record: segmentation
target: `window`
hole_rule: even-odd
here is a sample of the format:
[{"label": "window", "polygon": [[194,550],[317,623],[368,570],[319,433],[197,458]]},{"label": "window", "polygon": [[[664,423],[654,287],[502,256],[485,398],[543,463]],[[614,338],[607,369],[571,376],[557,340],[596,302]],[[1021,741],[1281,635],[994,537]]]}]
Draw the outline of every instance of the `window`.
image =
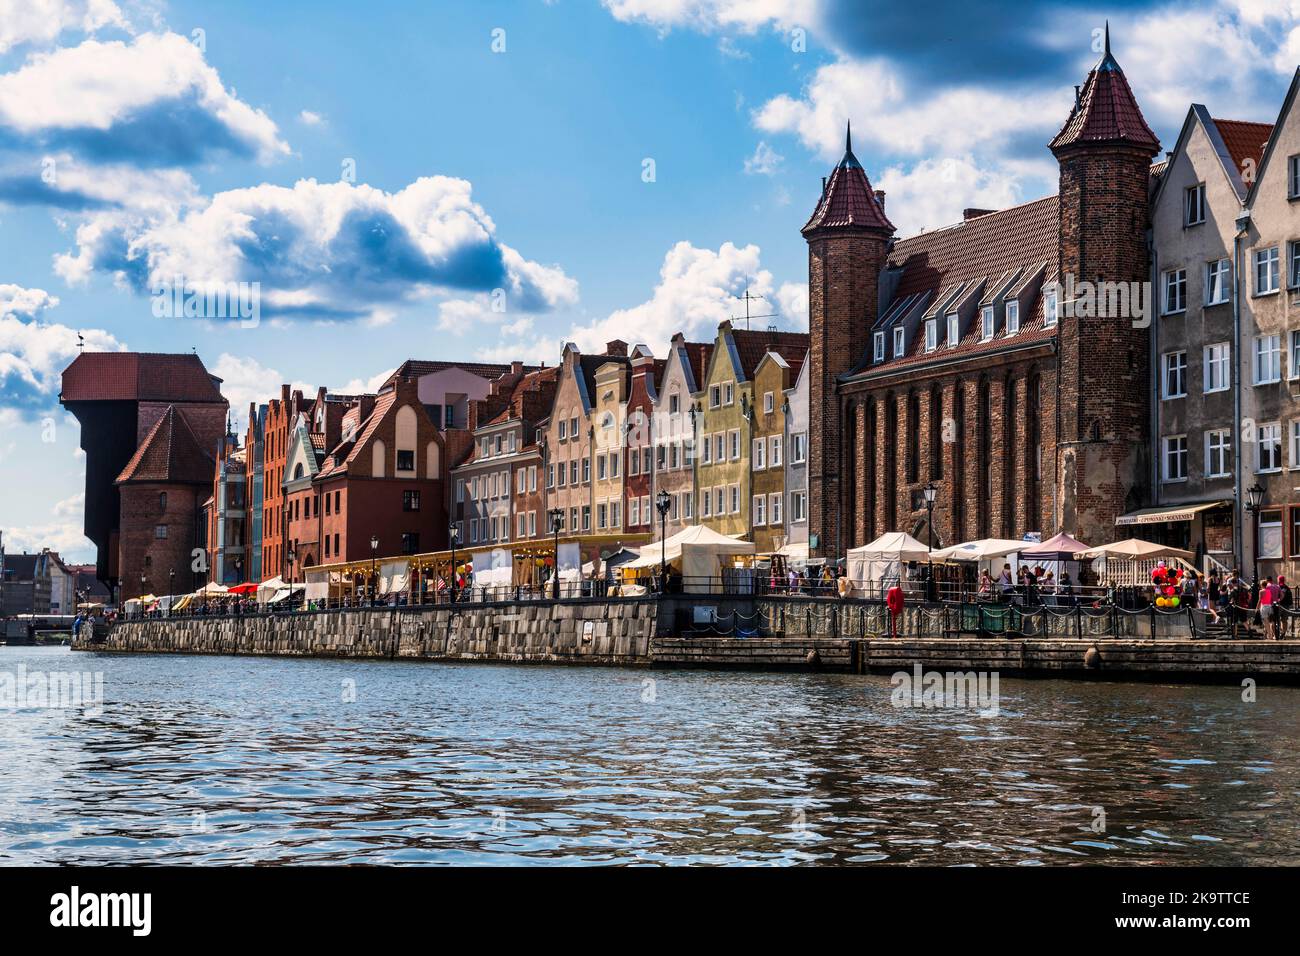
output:
[{"label": "window", "polygon": [[622,519],[622,506],[620,501],[615,501],[611,503],[611,527],[617,529],[621,527]]},{"label": "window", "polygon": [[678,394],[674,393],[669,396],[669,411],[671,414],[675,414],[679,413],[680,407],[680,402]]},{"label": "window", "polygon": [[1300,376],[1300,330],[1291,330],[1290,335],[1289,370],[1289,378],[1294,379]]},{"label": "window", "polygon": [[597,528],[601,530],[605,529],[607,526],[607,506],[604,502],[597,504]]},{"label": "window", "polygon": [[516,526],[517,530],[516,536],[519,538],[524,538],[527,534],[527,516],[523,513],[519,513],[517,516]]},{"label": "window", "polygon": [[775,467],[781,466],[782,461],[782,436],[772,436],[770,440],[770,466]]},{"label": "window", "polygon": [[330,536],[327,534],[324,539],[324,556],[327,557],[331,556],[331,545]]},{"label": "window", "polygon": [[981,309],[981,341],[986,342],[992,340],[994,333],[994,308],[991,306],[986,306]]},{"label": "window", "polygon": [[574,459],[569,462],[569,481],[570,485],[576,485],[579,481],[579,468],[580,464],[578,459]]},{"label": "window", "polygon": [[1300,419],[1296,419],[1291,421],[1290,434],[1290,468],[1295,469],[1300,468]]},{"label": "window", "polygon": [[724,514],[724,488],[718,487],[714,489],[714,511],[716,515],[720,515]]},{"label": "window", "polygon": [[1258,557],[1262,559],[1276,559],[1282,557],[1282,509],[1270,509],[1259,512],[1259,542]]},{"label": "window", "polygon": [[565,420],[561,419],[558,425],[558,439],[562,442],[566,440],[567,434],[567,424]]},{"label": "window", "polygon": [[730,407],[734,402],[734,386],[732,382],[727,382],[723,384],[723,404]]},{"label": "window", "polygon": [[518,477],[517,486],[517,492],[521,494],[525,493],[527,489],[527,474],[524,469],[521,468],[517,473]]},{"label": "window", "polygon": [[418,512],[420,509],[420,490],[403,490],[403,511],[408,512]]},{"label": "window", "polygon": [[589,531],[591,526],[591,507],[588,505],[582,507],[582,531]]},{"label": "window", "polygon": [[1187,355],[1185,351],[1168,352],[1162,355],[1162,396],[1165,400],[1186,397],[1186,388]]},{"label": "window", "polygon": [[610,462],[610,478],[618,478],[620,475],[620,454],[616,452],[610,454],[609,458]]},{"label": "window", "polygon": [[807,517],[807,505],[806,492],[801,491],[790,492],[790,511],[792,523],[802,523],[806,521]]},{"label": "window", "polygon": [[[325,505],[325,513],[327,516],[331,514],[331,497],[327,492],[324,497]],[[464,484],[463,480],[458,480],[457,485],[457,500],[461,502]]]},{"label": "window", "polygon": [[606,456],[602,454],[597,457],[597,476],[598,480],[602,480],[606,479],[607,475]]},{"label": "window", "polygon": [[582,479],[583,483],[589,483],[591,479],[591,463],[590,458],[582,458]]},{"label": "window", "polygon": [[528,513],[528,534],[530,537],[536,535],[537,531],[537,520],[538,512],[534,510]]},{"label": "window", "polygon": [[555,487],[555,467],[554,463],[550,463],[547,465],[546,476],[546,488],[551,489]]},{"label": "window", "polygon": [[166,539],[168,536],[168,526],[165,524],[160,524],[155,526],[155,539]]},{"label": "window", "polygon": [[[1206,441],[1206,477],[1225,477],[1231,474],[1231,439],[1229,429],[1217,429],[1207,432]],[[1295,424],[1300,424],[1298,420]]]},{"label": "window", "polygon": [[898,358],[904,356],[904,344],[905,332],[903,326],[897,326],[893,331],[893,341],[894,357]]},{"label": "window", "polygon": [[1172,314],[1185,311],[1186,307],[1186,269],[1176,269],[1163,272],[1163,314]]},{"label": "window", "polygon": [[159,492],[159,510],[165,512],[167,507],[167,492]]},{"label": "window", "polygon": [[1174,482],[1187,480],[1187,435],[1166,436],[1162,441],[1163,451],[1163,470],[1162,474],[1164,482]]},{"label": "window", "polygon": [[770,495],[768,520],[771,525],[778,525],[782,524],[782,508],[783,496],[778,493]]},{"label": "window", "polygon": [[710,386],[710,408],[718,408],[721,404],[721,387],[717,384]]},{"label": "window", "polygon": [[767,414],[771,414],[774,410],[774,402],[773,393],[769,391],[764,393],[764,412]]},{"label": "window", "polygon": [[753,457],[752,466],[753,470],[762,470],[766,468],[766,440],[763,438],[757,438],[753,440]]},{"label": "window", "polygon": [[639,499],[634,497],[629,499],[628,512],[628,520],[629,526],[636,526],[640,524],[640,518]]},{"label": "window", "polygon": [[1270,294],[1279,291],[1279,249],[1275,246],[1254,251],[1255,281],[1254,295]]},{"label": "window", "polygon": [[885,337],[884,332],[875,332],[873,338],[873,356],[875,362],[882,362],[885,357]]},{"label": "window", "polygon": [[1044,327],[1053,327],[1057,324],[1058,318],[1058,295],[1055,288],[1051,288],[1045,293],[1044,302]]},{"label": "window", "polygon": [[795,433],[790,436],[791,441],[790,456],[790,460],[792,464],[803,464],[806,460],[806,450],[807,440],[806,433]]},{"label": "window", "polygon": [[701,508],[702,506],[702,516],[707,517],[711,516],[711,504],[712,496],[710,491],[706,489],[702,497]]},{"label": "window", "polygon": [[1201,183],[1185,189],[1184,214],[1184,221],[1185,227],[1205,223],[1205,184]]},{"label": "window", "polygon": [[1005,303],[1005,315],[1006,335],[1010,336],[1018,333],[1019,329],[1019,304],[1018,300],[1010,300]]},{"label": "window", "polygon": [[925,348],[926,352],[933,352],[937,347],[937,319],[927,319],[925,325]]},{"label": "window", "polygon": [[1280,381],[1281,373],[1281,356],[1280,335],[1273,335],[1257,336],[1254,341],[1254,385],[1274,383]]},{"label": "window", "polygon": [[528,467],[528,492],[536,492],[537,490],[538,467],[535,465]]},{"label": "window", "polygon": [[401,535],[401,547],[404,554],[410,555],[419,553],[419,534],[416,532],[403,532]]},{"label": "window", "polygon": [[684,518],[689,519],[694,517],[693,509],[694,505],[694,499],[692,493],[687,492],[682,494],[682,514]]},{"label": "window", "polygon": [[738,484],[734,484],[730,486],[730,511],[734,514],[740,512],[740,493]]},{"label": "window", "polygon": [[566,486],[567,482],[567,475],[568,469],[565,462],[559,462],[557,474],[558,482],[558,487],[562,488]]},{"label": "window", "polygon": [[1229,342],[1211,344],[1204,348],[1204,391],[1208,393],[1229,389]]},{"label": "window", "polygon": [[714,436],[714,458],[716,462],[721,463],[725,460],[724,442],[725,438],[724,433],[716,433]]},{"label": "window", "polygon": [[629,476],[635,476],[639,474],[640,456],[640,452],[636,449],[632,449],[630,454],[628,472]]},{"label": "window", "polygon": [[766,497],[763,495],[755,495],[752,500],[753,518],[753,525],[760,526],[766,525]]},{"label": "window", "polygon": [[738,460],[741,456],[740,433],[738,429],[734,429],[729,432],[730,446],[730,456],[731,460]]},{"label": "window", "polygon": [[959,341],[959,317],[958,313],[950,313],[947,317],[947,344],[949,348],[956,347]]},{"label": "window", "polygon": [[1288,198],[1300,198],[1300,155],[1294,155],[1289,157],[1288,162]]},{"label": "window", "polygon": [[1229,295],[1229,278],[1230,262],[1226,257],[1209,263],[1206,268],[1205,305],[1221,304],[1228,301]]},{"label": "window", "polygon": [[712,460],[711,454],[712,442],[709,436],[705,436],[702,445],[702,453],[701,462],[704,464],[710,464]]},{"label": "window", "polygon": [[578,424],[578,419],[575,415],[570,418],[570,427],[569,429],[571,438],[575,440],[579,437]]},{"label": "window", "polygon": [[1280,470],[1282,466],[1281,431],[1281,423],[1269,423],[1258,426],[1258,433],[1257,472],[1272,472]]}]

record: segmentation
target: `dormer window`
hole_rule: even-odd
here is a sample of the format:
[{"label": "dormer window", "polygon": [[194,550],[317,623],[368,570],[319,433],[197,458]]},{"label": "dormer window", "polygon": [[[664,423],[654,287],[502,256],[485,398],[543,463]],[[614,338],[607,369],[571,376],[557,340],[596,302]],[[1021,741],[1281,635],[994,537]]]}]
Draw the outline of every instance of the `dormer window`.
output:
[{"label": "dormer window", "polygon": [[950,349],[956,347],[959,341],[959,315],[956,313],[950,313],[947,317],[947,344]]},{"label": "dormer window", "polygon": [[1054,288],[1045,292],[1044,297],[1044,323],[1045,327],[1053,327],[1057,324],[1058,318],[1058,305],[1057,292]]},{"label": "dormer window", "polygon": [[873,341],[873,355],[874,361],[878,363],[884,361],[885,357],[885,335],[883,331],[874,332]]},{"label": "dormer window", "polygon": [[991,340],[994,334],[994,308],[991,306],[984,306],[981,311],[981,341],[986,342]]},{"label": "dormer window", "polygon": [[926,352],[933,352],[937,347],[937,319],[927,319],[925,326],[925,348]]},{"label": "dormer window", "polygon": [[1019,304],[1018,300],[1008,300],[1005,305],[1005,324],[1006,328],[1005,335],[1010,336],[1017,334],[1020,326],[1019,313]]},{"label": "dormer window", "polygon": [[904,328],[900,325],[894,329],[893,334],[894,357],[899,358],[903,357],[904,353],[905,335]]},{"label": "dormer window", "polygon": [[1184,223],[1186,227],[1205,223],[1205,183],[1200,183],[1185,189],[1184,214],[1185,212]]},{"label": "dormer window", "polygon": [[1293,155],[1288,158],[1288,198],[1294,199],[1300,197],[1300,155]]}]

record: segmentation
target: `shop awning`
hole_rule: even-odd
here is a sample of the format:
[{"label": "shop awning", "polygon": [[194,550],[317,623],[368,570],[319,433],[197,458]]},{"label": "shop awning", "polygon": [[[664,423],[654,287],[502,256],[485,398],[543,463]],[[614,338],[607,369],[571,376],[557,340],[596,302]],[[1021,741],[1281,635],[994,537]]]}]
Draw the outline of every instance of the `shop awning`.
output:
[{"label": "shop awning", "polygon": [[1129,525],[1152,524],[1192,520],[1201,512],[1232,503],[1230,498],[1206,502],[1163,506],[1140,509],[1118,517],[1114,523],[1118,526]]}]

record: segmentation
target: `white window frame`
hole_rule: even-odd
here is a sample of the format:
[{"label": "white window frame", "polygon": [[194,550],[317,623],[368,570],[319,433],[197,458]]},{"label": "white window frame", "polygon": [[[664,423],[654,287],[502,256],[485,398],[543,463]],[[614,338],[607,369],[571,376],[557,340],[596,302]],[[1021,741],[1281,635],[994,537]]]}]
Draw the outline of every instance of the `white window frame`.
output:
[{"label": "white window frame", "polygon": [[774,493],[769,496],[768,519],[769,525],[774,526],[782,525],[783,521],[782,511],[783,495],[779,493]]},{"label": "white window frame", "polygon": [[1203,352],[1203,391],[1207,394],[1226,390],[1230,388],[1231,378],[1231,351],[1229,342],[1218,342],[1205,346]]},{"label": "white window frame", "polygon": [[1059,309],[1058,294],[1056,288],[1050,288],[1045,292],[1043,305],[1044,327],[1049,328],[1054,327],[1058,324],[1059,318]]},{"label": "white window frame", "polygon": [[994,307],[990,306],[984,306],[981,310],[981,333],[980,342],[986,342],[991,341],[994,336],[994,318],[995,314]]},{"label": "white window frame", "polygon": [[[1275,473],[1282,470],[1283,457],[1282,438],[1282,429],[1280,421],[1259,424],[1257,432],[1256,473]],[[1270,465],[1265,465],[1265,446],[1274,447],[1275,451],[1270,456],[1271,461]],[[1270,437],[1266,442],[1266,432]]]},{"label": "white window frame", "polygon": [[752,470],[759,471],[766,469],[766,440],[761,437],[753,439],[753,453]]},{"label": "white window frame", "polygon": [[[1188,367],[1187,362],[1187,353],[1181,349],[1161,354],[1161,391],[1163,400],[1168,400],[1184,398],[1187,394],[1186,388]],[[1170,390],[1171,375],[1176,377],[1177,391]]]},{"label": "white window frame", "polygon": [[[1255,336],[1252,367],[1253,375],[1253,384],[1257,386],[1278,383],[1281,379],[1281,338],[1279,334]],[[1271,359],[1266,367],[1265,363],[1266,357]]]},{"label": "white window frame", "polygon": [[1261,296],[1274,294],[1280,291],[1280,252],[1277,244],[1269,247],[1254,250],[1252,261],[1254,265],[1254,296]]},{"label": "white window frame", "polygon": [[900,358],[904,356],[905,348],[905,329],[900,325],[895,327],[893,336],[894,354],[894,358]]},{"label": "white window frame", "polygon": [[1012,299],[1005,302],[1004,307],[1004,319],[1005,329],[1004,336],[1009,337],[1018,334],[1020,328],[1019,311],[1019,299]]},{"label": "white window frame", "polygon": [[960,321],[958,313],[954,312],[947,315],[947,347],[954,348],[959,344],[960,338]]},{"label": "white window frame", "polygon": [[[1206,478],[1219,478],[1231,476],[1232,459],[1231,434],[1230,429],[1212,429],[1206,432],[1205,473]],[[1222,469],[1215,469],[1214,463],[1216,456],[1222,458]]]},{"label": "white window frame", "polygon": [[1187,227],[1204,224],[1206,220],[1205,201],[1205,183],[1201,182],[1185,189],[1184,208],[1184,226]]},{"label": "white window frame", "polygon": [[1186,293],[1187,277],[1185,268],[1177,268],[1163,271],[1162,277],[1162,314],[1171,315],[1185,312],[1187,304]]},{"label": "white window frame", "polygon": [[[1163,483],[1178,483],[1187,481],[1187,434],[1164,436],[1161,441],[1161,474]],[[1178,462],[1181,466],[1177,473],[1170,467],[1173,462]]]},{"label": "white window frame", "polygon": [[875,363],[883,362],[885,358],[885,333],[882,331],[876,331],[873,336],[873,356]]},{"label": "white window frame", "polygon": [[926,320],[925,327],[925,350],[927,353],[935,351],[938,347],[937,332],[937,318],[931,318]]},{"label": "white window frame", "polygon": [[1288,158],[1288,190],[1287,195],[1289,199],[1300,198],[1300,155],[1293,155]]},{"label": "white window frame", "polygon": [[[1226,258],[1221,258],[1206,264],[1205,298],[1205,305],[1215,305],[1229,302],[1229,290],[1231,274],[1231,261]],[[1218,295],[1214,296],[1215,291]]]},{"label": "white window frame", "polygon": [[766,495],[759,494],[752,497],[752,522],[754,526],[766,526]]}]

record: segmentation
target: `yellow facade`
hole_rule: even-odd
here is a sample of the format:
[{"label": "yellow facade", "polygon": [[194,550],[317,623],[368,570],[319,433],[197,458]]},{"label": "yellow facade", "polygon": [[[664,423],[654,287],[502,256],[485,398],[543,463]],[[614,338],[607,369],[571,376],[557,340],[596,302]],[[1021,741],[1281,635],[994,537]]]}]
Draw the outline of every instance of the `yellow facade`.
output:
[{"label": "yellow facade", "polygon": [[752,532],[749,500],[751,423],[747,415],[751,411],[752,383],[746,382],[729,321],[720,325],[702,392],[698,428],[696,513],[699,523],[725,534],[750,536]]},{"label": "yellow facade", "polygon": [[596,393],[591,414],[593,501],[593,517],[592,528],[595,534],[617,534],[624,528],[624,517],[622,513],[623,493],[626,406],[628,382],[628,366],[624,363],[610,362],[599,367],[595,374]]},{"label": "yellow facade", "polygon": [[761,361],[754,375],[753,390],[754,405],[752,438],[750,444],[751,484],[750,511],[753,539],[759,554],[777,551],[786,543],[785,514],[785,392],[791,385],[789,365],[778,353],[768,352]]}]

